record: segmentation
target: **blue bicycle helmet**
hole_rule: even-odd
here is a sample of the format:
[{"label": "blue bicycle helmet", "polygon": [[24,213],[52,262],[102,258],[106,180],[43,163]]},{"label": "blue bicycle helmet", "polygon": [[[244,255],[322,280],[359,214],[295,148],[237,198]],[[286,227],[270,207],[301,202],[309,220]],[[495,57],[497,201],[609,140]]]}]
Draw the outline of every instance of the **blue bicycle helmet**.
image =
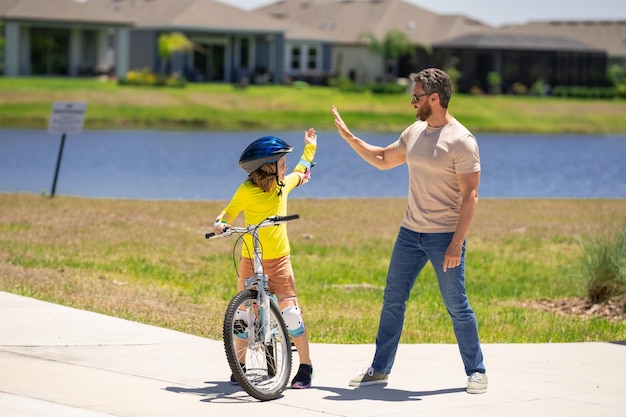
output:
[{"label": "blue bicycle helmet", "polygon": [[239,160],[239,166],[248,173],[252,173],[266,163],[276,162],[284,155],[292,151],[293,147],[289,145],[278,137],[272,136],[264,136],[251,143],[242,153]]}]

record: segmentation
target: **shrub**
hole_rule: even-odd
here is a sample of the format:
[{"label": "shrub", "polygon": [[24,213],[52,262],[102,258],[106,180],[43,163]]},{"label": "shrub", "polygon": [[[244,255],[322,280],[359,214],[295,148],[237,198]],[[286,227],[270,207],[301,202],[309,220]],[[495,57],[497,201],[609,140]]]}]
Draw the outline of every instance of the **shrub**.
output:
[{"label": "shrub", "polygon": [[167,76],[154,74],[147,68],[137,71],[129,71],[125,76],[118,79],[118,84],[121,85],[144,86],[155,86],[178,87],[185,87],[187,80],[178,73],[174,73]]},{"label": "shrub", "polygon": [[309,88],[309,84],[307,82],[303,81],[295,80],[297,81],[293,81],[292,86],[293,88],[298,89],[305,89]]},{"label": "shrub", "polygon": [[373,94],[404,94],[406,91],[406,86],[396,83],[372,83],[369,87]]},{"label": "shrub", "polygon": [[581,242],[582,255],[581,260],[581,270],[583,278],[587,280],[588,295],[591,301],[595,303],[606,301],[614,297],[623,297],[626,293],[626,224],[620,230],[603,232],[597,235],[588,237]]},{"label": "shrub", "polygon": [[510,94],[519,95],[526,95],[528,92],[528,87],[522,83],[520,82],[514,82],[509,91]]},{"label": "shrub", "polygon": [[605,99],[612,99],[618,96],[619,94],[618,90],[614,87],[599,87],[577,86],[557,86],[552,89],[552,95],[556,97],[569,97],[582,98]]},{"label": "shrub", "polygon": [[484,91],[479,86],[475,85],[470,88],[469,93],[472,95],[483,95],[484,93]]},{"label": "shrub", "polygon": [[489,87],[489,94],[501,94],[502,90],[502,79],[501,75],[497,72],[496,71],[492,71],[487,74],[487,80]]},{"label": "shrub", "polygon": [[542,78],[538,78],[531,86],[530,90],[530,94],[534,96],[546,96],[548,92],[548,90],[547,86],[543,80]]},{"label": "shrub", "polygon": [[328,80],[330,86],[334,88],[338,88],[342,92],[365,92],[368,90],[366,86],[357,84],[346,77],[333,77]]}]

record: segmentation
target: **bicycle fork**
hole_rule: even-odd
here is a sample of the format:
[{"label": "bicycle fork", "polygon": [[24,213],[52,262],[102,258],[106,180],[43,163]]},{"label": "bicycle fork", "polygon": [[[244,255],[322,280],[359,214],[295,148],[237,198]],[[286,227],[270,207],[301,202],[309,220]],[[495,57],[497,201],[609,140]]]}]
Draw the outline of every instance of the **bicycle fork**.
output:
[{"label": "bicycle fork", "polygon": [[[258,318],[258,325],[260,328],[256,329],[257,323],[253,309],[249,309],[247,313],[248,331],[248,343],[251,344],[261,342],[266,345],[271,344],[274,333],[271,326],[271,302],[272,298],[278,307],[278,302],[274,294],[269,295],[268,282],[268,278],[266,274],[259,275],[255,274],[255,276],[246,280],[246,287],[256,287],[257,294]],[[255,334],[259,334],[259,338],[255,340]]]}]

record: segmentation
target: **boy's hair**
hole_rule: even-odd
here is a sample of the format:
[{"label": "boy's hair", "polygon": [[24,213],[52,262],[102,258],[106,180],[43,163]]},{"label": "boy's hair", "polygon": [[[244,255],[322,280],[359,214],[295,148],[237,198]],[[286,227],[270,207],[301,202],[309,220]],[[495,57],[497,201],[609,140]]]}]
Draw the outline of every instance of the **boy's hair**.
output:
[{"label": "boy's hair", "polygon": [[277,167],[275,161],[270,163],[265,163],[259,168],[248,175],[248,179],[253,185],[257,186],[266,192],[270,191],[277,183]]},{"label": "boy's hair", "polygon": [[452,87],[450,78],[447,73],[442,70],[435,68],[429,68],[421,71],[415,75],[413,81],[421,84],[425,92],[429,94],[438,93],[441,107],[446,108],[447,110],[452,92]]}]

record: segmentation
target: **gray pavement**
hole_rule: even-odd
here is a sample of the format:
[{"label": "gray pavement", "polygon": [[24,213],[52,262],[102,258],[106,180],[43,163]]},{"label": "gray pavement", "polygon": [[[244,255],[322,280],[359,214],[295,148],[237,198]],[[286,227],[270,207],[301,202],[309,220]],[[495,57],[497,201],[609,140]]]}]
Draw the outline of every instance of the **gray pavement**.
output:
[{"label": "gray pavement", "polygon": [[221,342],[0,292],[0,417],[69,417],[250,416],[257,413],[274,417],[383,416],[498,416],[517,417],[626,416],[626,345],[618,343],[520,344],[483,344],[490,385],[488,393],[479,396],[465,393],[465,377],[456,345],[446,344],[401,345],[388,386],[348,387],[347,381],[369,365],[374,345],[347,345],[313,344],[311,350],[315,371],[314,386],[307,390],[286,390],[280,399],[261,403],[227,382],[230,374]]}]

